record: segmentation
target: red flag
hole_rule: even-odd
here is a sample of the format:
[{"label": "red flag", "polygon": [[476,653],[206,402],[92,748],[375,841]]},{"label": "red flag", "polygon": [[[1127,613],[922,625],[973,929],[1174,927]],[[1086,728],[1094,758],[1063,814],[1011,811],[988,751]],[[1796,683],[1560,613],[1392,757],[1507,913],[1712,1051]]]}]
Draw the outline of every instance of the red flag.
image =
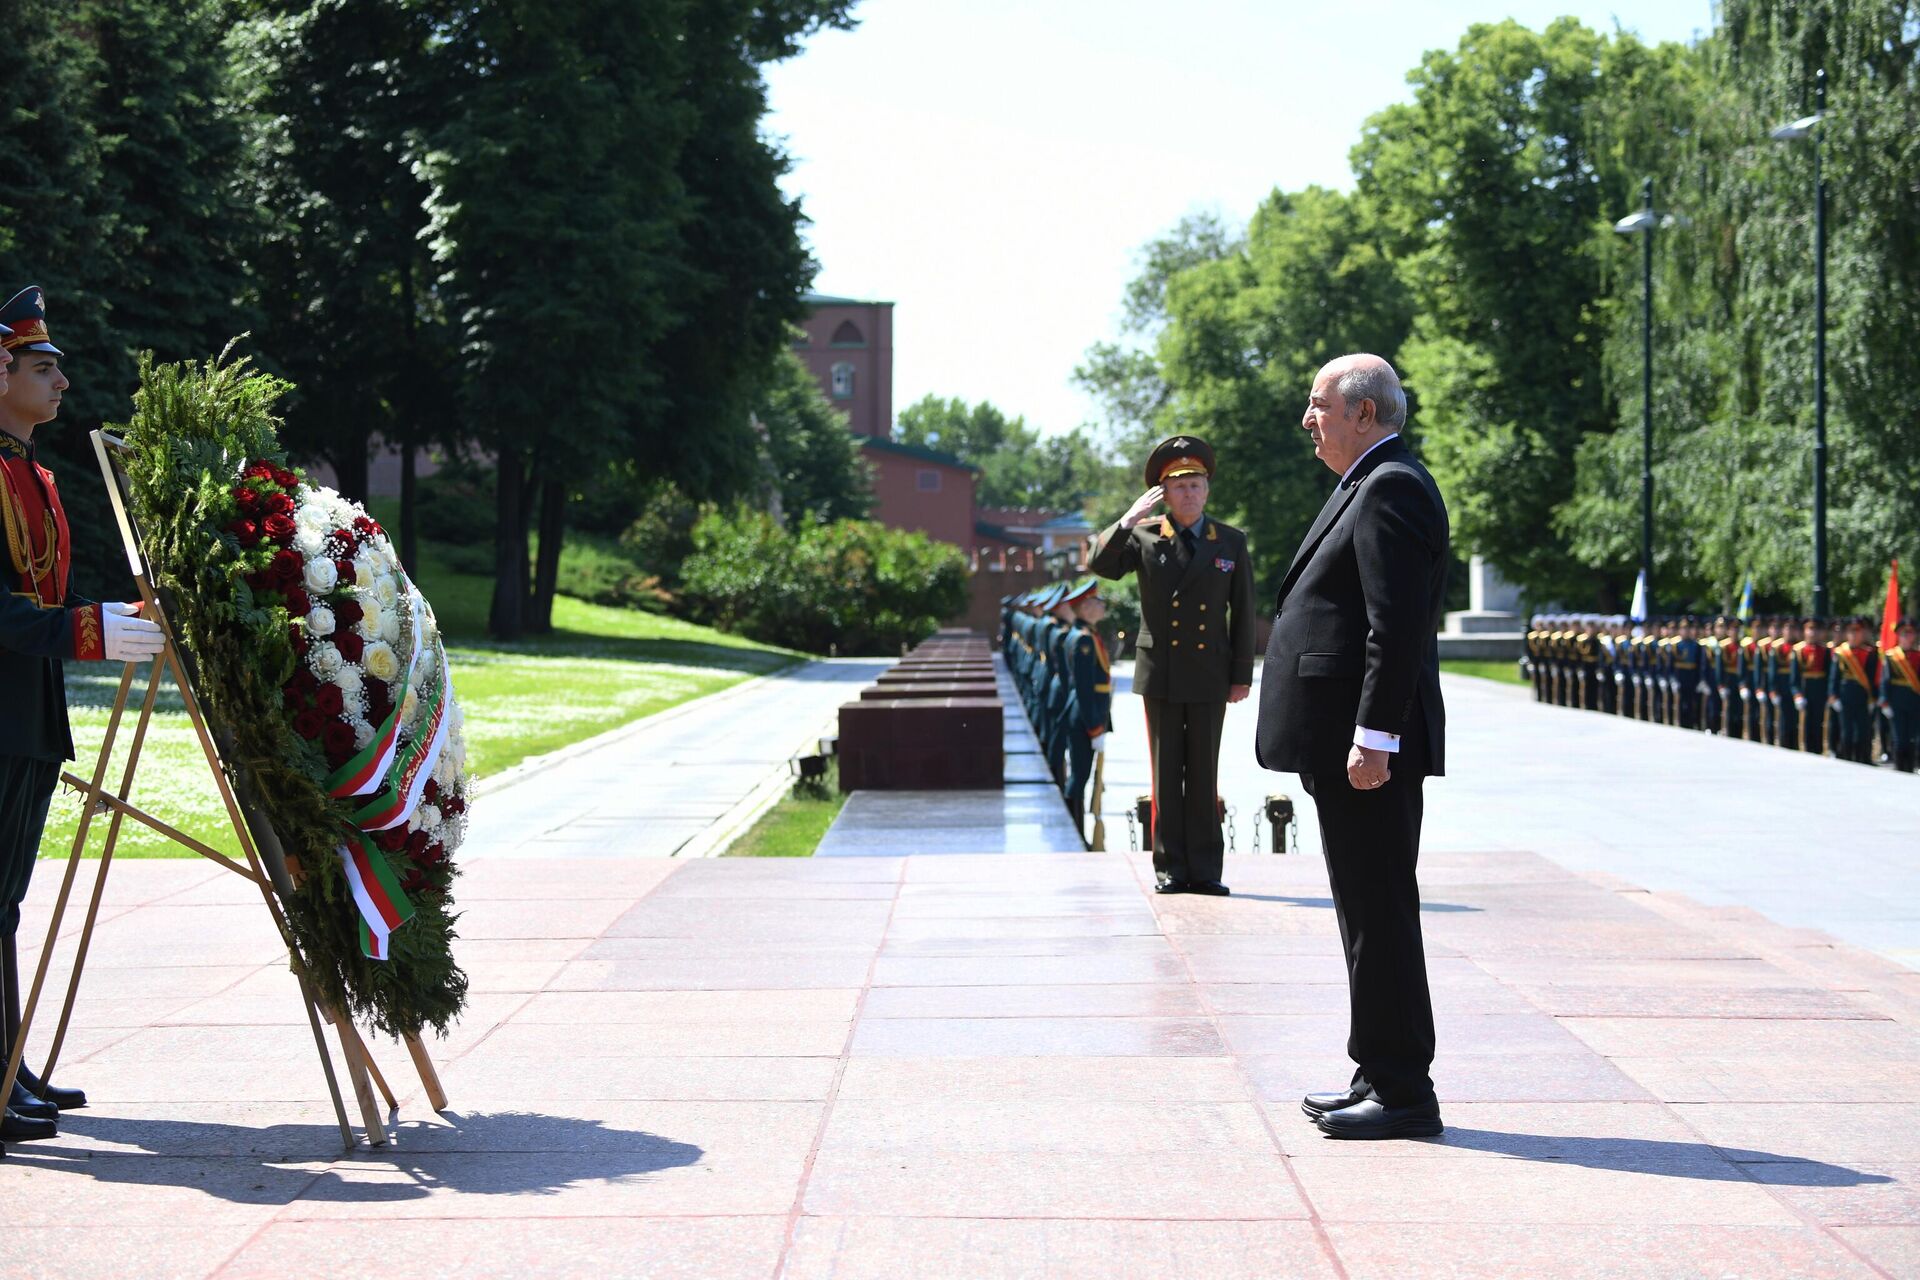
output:
[{"label": "red flag", "polygon": [[1892,562],[1889,582],[1880,629],[1879,644],[1883,652],[1892,648],[1897,644],[1896,628],[1901,613],[1897,557]]}]

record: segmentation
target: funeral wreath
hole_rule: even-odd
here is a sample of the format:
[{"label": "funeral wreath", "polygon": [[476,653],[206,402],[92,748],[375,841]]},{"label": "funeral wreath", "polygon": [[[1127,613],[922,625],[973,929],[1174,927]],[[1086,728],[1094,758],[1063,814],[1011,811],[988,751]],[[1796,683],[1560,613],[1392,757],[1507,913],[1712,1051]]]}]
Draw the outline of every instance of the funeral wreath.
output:
[{"label": "funeral wreath", "polygon": [[202,364],[142,365],[134,415],[124,431],[131,508],[171,624],[194,663],[196,691],[222,744],[225,767],[268,820],[283,849],[294,889],[284,908],[299,951],[324,1000],[395,1036],[445,1029],[464,1004],[467,980],[451,955],[453,858],[467,830],[469,792],[461,716],[433,611],[405,573],[383,529],[359,505],[305,481],[279,445],[273,408],[289,385],[225,356]]}]

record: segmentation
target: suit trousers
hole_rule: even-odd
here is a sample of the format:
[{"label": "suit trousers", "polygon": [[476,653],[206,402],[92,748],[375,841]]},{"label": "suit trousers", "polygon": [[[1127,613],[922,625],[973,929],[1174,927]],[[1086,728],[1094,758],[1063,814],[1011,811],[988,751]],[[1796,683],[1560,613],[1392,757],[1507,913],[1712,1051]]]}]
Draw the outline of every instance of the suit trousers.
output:
[{"label": "suit trousers", "polygon": [[1180,880],[1217,881],[1223,877],[1224,847],[1218,809],[1217,766],[1226,703],[1222,702],[1179,702],[1143,696],[1147,722],[1153,798],[1153,858],[1155,870]]},{"label": "suit trousers", "polygon": [[1364,792],[1354,789],[1343,770],[1301,775],[1304,789],[1314,798],[1349,978],[1350,1016],[1349,1056],[1357,1063],[1354,1084],[1368,1083],[1387,1106],[1408,1106],[1433,1099],[1430,1071],[1435,1049],[1435,1029],[1424,955],[1416,867],[1423,808],[1422,777],[1394,772],[1382,787]]},{"label": "suit trousers", "polygon": [[28,890],[51,801],[62,768],[59,762],[20,756],[0,756],[0,935],[14,935],[20,922],[20,907]]}]

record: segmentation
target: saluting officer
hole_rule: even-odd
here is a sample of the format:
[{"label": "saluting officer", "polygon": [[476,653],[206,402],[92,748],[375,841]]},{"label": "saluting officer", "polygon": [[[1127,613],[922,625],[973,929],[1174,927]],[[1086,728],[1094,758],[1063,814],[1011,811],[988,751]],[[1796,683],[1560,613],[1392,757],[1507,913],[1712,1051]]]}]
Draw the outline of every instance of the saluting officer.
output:
[{"label": "saluting officer", "polygon": [[[1226,894],[1221,878],[1224,854],[1217,793],[1217,763],[1226,703],[1246,699],[1252,683],[1254,613],[1252,572],[1245,533],[1204,515],[1216,458],[1210,445],[1197,437],[1183,434],[1161,441],[1144,467],[1147,489],[1122,518],[1099,534],[1089,567],[1109,580],[1138,573],[1141,621],[1136,647],[1134,686],[1145,704],[1153,782],[1153,844],[1157,892]],[[1150,520],[1152,509],[1164,501],[1167,515]]]},{"label": "saluting officer", "polygon": [[[140,661],[155,656],[164,644],[158,624],[136,617],[137,605],[89,603],[69,590],[71,534],[53,475],[37,460],[35,429],[55,419],[68,382],[60,368],[61,351],[49,340],[43,291],[33,285],[0,306],[0,525],[4,526],[7,560],[0,568],[0,788],[0,1003],[0,1055],[9,1052],[19,1033],[20,1013],[17,928],[62,762],[74,756],[64,688],[64,660]],[[10,1140],[54,1136],[56,1111],[86,1105],[82,1091],[53,1087],[39,1080],[24,1062],[0,1123],[0,1136]]]}]

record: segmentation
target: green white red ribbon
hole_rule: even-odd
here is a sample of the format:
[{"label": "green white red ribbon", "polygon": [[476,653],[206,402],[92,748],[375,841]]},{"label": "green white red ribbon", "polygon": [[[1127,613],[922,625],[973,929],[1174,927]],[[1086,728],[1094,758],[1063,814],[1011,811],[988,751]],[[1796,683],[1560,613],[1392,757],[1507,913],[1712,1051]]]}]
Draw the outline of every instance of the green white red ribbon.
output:
[{"label": "green white red ribbon", "polygon": [[372,959],[384,961],[390,957],[390,934],[413,917],[416,909],[400,888],[398,879],[384,853],[361,832],[354,831],[339,849],[344,874],[361,915],[361,943],[363,954]]}]

